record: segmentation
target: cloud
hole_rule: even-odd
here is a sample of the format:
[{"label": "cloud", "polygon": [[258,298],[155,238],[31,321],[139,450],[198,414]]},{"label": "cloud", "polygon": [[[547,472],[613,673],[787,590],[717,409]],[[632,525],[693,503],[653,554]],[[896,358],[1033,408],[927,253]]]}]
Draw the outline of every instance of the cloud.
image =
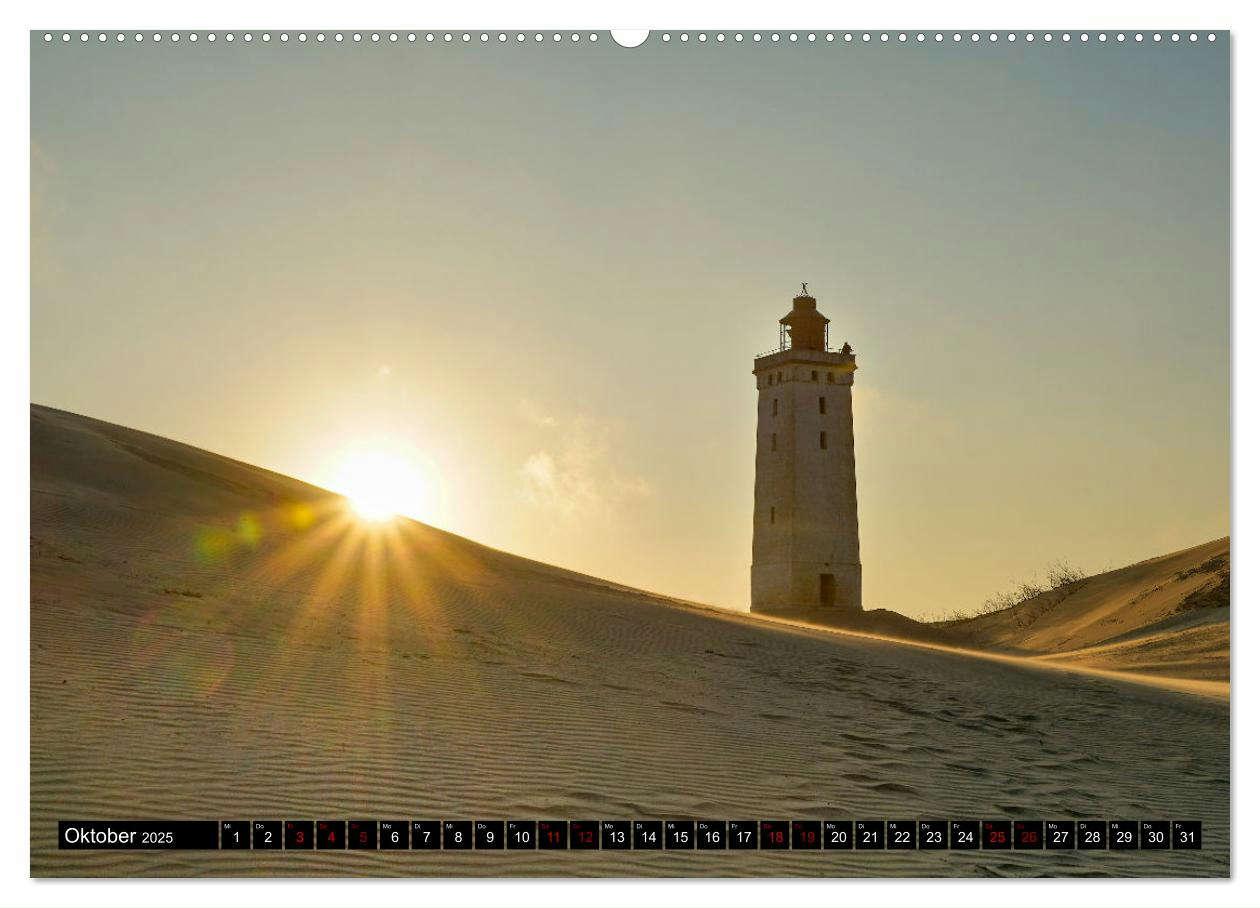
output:
[{"label": "cloud", "polygon": [[621,435],[619,426],[612,422],[584,417],[561,419],[527,406],[522,408],[522,415],[543,433],[543,444],[529,455],[519,469],[525,500],[538,508],[568,517],[608,514],[633,501],[652,494],[649,483],[619,460],[615,439]]}]

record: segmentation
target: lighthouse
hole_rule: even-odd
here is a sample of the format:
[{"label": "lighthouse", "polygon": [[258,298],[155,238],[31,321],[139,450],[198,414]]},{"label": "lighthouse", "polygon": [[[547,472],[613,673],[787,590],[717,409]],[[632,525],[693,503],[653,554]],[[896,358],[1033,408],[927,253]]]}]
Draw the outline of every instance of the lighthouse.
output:
[{"label": "lighthouse", "polygon": [[861,582],[852,406],[852,389],[857,360],[848,342],[836,351],[829,346],[829,319],[822,315],[804,283],[789,312],[781,319],[779,348],[755,358],[753,372],[758,393],[751,591],[752,612],[842,621],[861,612]]}]

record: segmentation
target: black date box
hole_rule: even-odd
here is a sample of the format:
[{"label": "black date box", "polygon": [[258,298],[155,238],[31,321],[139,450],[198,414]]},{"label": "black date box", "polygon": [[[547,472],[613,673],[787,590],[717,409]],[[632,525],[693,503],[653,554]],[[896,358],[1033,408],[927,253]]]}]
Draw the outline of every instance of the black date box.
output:
[{"label": "black date box", "polygon": [[506,826],[506,849],[511,850],[534,850],[537,846],[537,821],[531,820],[508,820]]},{"label": "black date box", "polygon": [[1140,848],[1145,849],[1169,849],[1171,845],[1171,825],[1169,821],[1151,820],[1144,820],[1139,823],[1139,832]]},{"label": "black date box", "polygon": [[648,850],[663,849],[664,838],[662,821],[643,820],[635,820],[632,826],[634,848]]},{"label": "black date box", "polygon": [[283,848],[283,822],[278,820],[256,820],[251,824],[252,842],[252,847],[257,850],[277,850]]},{"label": "black date box", "polygon": [[410,847],[409,834],[409,823],[405,820],[380,820],[379,825],[379,845],[382,850],[405,850]]},{"label": "black date box", "polygon": [[759,822],[760,846],[761,850],[783,850],[790,848],[790,823],[786,820],[763,820]]},{"label": "black date box", "polygon": [[348,828],[346,838],[347,845],[350,849],[365,850],[375,850],[377,846],[378,833],[377,822],[373,820],[352,820],[347,823]]},{"label": "black date box", "polygon": [[324,820],[316,822],[316,846],[320,849],[344,849],[346,845],[346,820]]},{"label": "black date box", "polygon": [[1025,850],[1044,849],[1044,821],[1036,820],[1016,820],[1013,825],[1013,845],[1015,849]]},{"label": "black date box", "polygon": [[284,849],[289,850],[305,850],[314,848],[314,821],[285,821],[284,828]]},{"label": "black date box", "polygon": [[732,850],[755,850],[758,846],[757,820],[730,820],[728,824],[728,848]]},{"label": "black date box", "polygon": [[569,848],[568,835],[568,822],[561,820],[539,820],[538,825],[538,848],[546,850],[563,850]]},{"label": "black date box", "polygon": [[986,849],[1012,849],[1012,823],[1008,820],[987,820],[982,822],[982,847]]},{"label": "black date box", "polygon": [[1077,848],[1083,850],[1105,850],[1107,846],[1108,831],[1106,822],[1101,820],[1081,820],[1076,823],[1077,835]]},{"label": "black date box", "polygon": [[474,848],[481,850],[501,850],[505,848],[505,822],[501,820],[479,820],[474,822]]},{"label": "black date box", "polygon": [[1201,821],[1175,820],[1171,825],[1171,836],[1172,848],[1176,850],[1191,849],[1197,850],[1202,848],[1202,826]]},{"label": "black date box", "polygon": [[601,822],[601,847],[606,850],[629,850],[632,846],[632,835],[631,822],[627,820],[606,820]]},{"label": "black date box", "polygon": [[697,848],[701,850],[726,850],[727,826],[726,821],[716,820],[701,820],[696,823],[696,838]]},{"label": "black date box", "polygon": [[791,826],[792,848],[798,850],[816,850],[822,848],[822,826],[821,821],[813,820],[793,820]]},{"label": "black date box", "polygon": [[667,820],[664,826],[665,848],[673,850],[690,850],[695,848],[695,821],[681,820]]},{"label": "black date box", "polygon": [[569,823],[569,832],[570,848],[578,850],[597,850],[600,845],[600,835],[599,822],[595,820],[574,820]]},{"label": "black date box", "polygon": [[1131,820],[1113,820],[1108,822],[1108,847],[1112,850],[1133,850],[1139,848],[1139,839],[1138,822]]},{"label": "black date box", "polygon": [[964,820],[950,820],[950,848],[956,850],[974,850],[979,848],[981,834],[979,821]]},{"label": "black date box", "polygon": [[949,848],[949,827],[946,820],[924,820],[919,822],[917,827],[918,835],[918,846],[920,850],[941,850]]},{"label": "black date box", "polygon": [[1070,820],[1062,820],[1054,821],[1046,821],[1045,828],[1045,848],[1049,850],[1070,850],[1076,848],[1076,823]]},{"label": "black date box", "polygon": [[886,847],[891,850],[914,850],[917,844],[916,823],[912,820],[889,820],[886,824]]},{"label": "black date box", "polygon": [[220,822],[220,848],[227,850],[250,849],[250,827],[248,821],[240,820]]},{"label": "black date box", "polygon": [[853,839],[854,821],[850,820],[824,820],[822,824],[823,838],[823,848],[830,850],[848,850],[854,847]]},{"label": "black date box", "polygon": [[881,820],[856,820],[854,824],[854,836],[855,848],[859,850],[883,850],[885,846],[885,823]]},{"label": "black date box", "polygon": [[437,820],[414,820],[410,822],[411,838],[411,849],[416,850],[436,850],[442,848],[442,822]]},{"label": "black date box", "polygon": [[473,838],[472,821],[464,821],[444,820],[442,824],[442,849],[447,850],[470,850],[473,846]]}]

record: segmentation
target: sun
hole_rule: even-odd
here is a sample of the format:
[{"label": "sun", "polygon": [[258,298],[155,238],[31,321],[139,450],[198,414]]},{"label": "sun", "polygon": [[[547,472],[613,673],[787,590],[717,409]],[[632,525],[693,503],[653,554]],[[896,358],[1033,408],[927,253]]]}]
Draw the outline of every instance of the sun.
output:
[{"label": "sun", "polygon": [[374,445],[370,447],[357,446],[345,452],[336,465],[329,487],[345,496],[353,512],[360,520],[371,523],[387,522],[401,515],[422,519],[427,516],[433,501],[433,480],[419,458],[384,445]]},{"label": "sun", "polygon": [[391,507],[387,498],[376,494],[363,495],[355,494],[348,499],[352,508],[358,517],[368,522],[375,523],[384,522],[392,519],[397,516],[396,511]]}]

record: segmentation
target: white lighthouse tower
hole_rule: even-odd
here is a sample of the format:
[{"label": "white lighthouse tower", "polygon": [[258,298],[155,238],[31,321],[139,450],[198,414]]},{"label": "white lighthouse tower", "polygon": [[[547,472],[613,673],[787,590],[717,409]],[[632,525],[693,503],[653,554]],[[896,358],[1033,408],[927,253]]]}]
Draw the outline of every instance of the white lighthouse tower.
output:
[{"label": "white lighthouse tower", "polygon": [[780,348],[754,359],[758,404],[751,601],[753,612],[840,620],[861,612],[861,583],[851,391],[856,367],[855,356],[847,343],[839,350],[829,350],[829,320],[817,310],[817,303],[803,284],[790,312],[780,320]]}]

